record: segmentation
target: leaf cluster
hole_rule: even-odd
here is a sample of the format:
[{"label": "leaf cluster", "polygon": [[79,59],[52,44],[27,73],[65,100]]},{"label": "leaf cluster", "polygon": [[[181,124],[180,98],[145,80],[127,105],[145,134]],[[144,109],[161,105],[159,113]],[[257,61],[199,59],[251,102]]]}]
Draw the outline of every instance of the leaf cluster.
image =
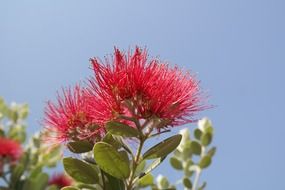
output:
[{"label": "leaf cluster", "polygon": [[15,163],[11,163],[11,160],[8,160],[4,157],[0,157],[1,168],[0,177],[2,181],[1,184],[0,189],[7,190],[40,190],[44,189],[57,190],[57,187],[48,185],[49,176],[45,171],[44,173],[44,168],[50,168],[55,167],[57,163],[61,158],[61,150],[60,146],[50,147],[46,145],[42,142],[40,134],[36,134],[30,138],[28,142],[27,137],[27,126],[26,119],[29,113],[29,109],[27,104],[20,104],[12,103],[10,106],[6,104],[4,100],[0,96],[0,137],[3,138],[11,139],[18,142],[22,146],[23,152],[20,159]]}]

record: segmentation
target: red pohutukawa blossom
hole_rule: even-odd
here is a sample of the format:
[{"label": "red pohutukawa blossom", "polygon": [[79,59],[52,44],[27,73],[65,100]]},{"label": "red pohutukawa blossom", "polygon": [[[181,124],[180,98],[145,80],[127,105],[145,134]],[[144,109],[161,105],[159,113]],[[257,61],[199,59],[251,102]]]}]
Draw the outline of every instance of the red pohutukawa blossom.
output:
[{"label": "red pohutukawa blossom", "polygon": [[[188,73],[184,73],[177,67],[172,68],[168,64],[156,59],[149,59],[147,51],[136,48],[134,53],[125,54],[115,48],[114,59],[105,59],[105,63],[96,58],[90,60],[96,77],[90,79],[90,84],[91,90],[96,91],[99,96],[108,101],[108,105],[112,108],[113,115],[120,114],[126,105],[126,103],[133,108],[133,116],[139,119],[146,119],[154,116],[166,122],[164,127],[169,125],[174,126],[183,124],[195,121],[194,115],[198,112],[207,108],[204,104],[205,97],[203,95],[199,86],[199,81],[196,80],[194,76]],[[89,109],[91,118],[96,113],[92,114],[92,109]]]},{"label": "red pohutukawa blossom", "polygon": [[49,180],[48,184],[51,185],[55,185],[59,188],[62,188],[67,186],[71,186],[73,182],[73,180],[64,174],[54,174]]},{"label": "red pohutukawa blossom", "polygon": [[135,124],[123,119],[122,115],[144,121],[154,119],[153,122],[159,120],[160,125],[155,126],[158,130],[168,126],[175,126],[196,121],[194,116],[198,112],[207,108],[204,103],[205,97],[201,91],[199,84],[195,77],[188,72],[183,72],[177,67],[171,67],[166,63],[154,58],[149,58],[146,50],[136,48],[133,54],[129,52],[126,54],[115,48],[114,58],[106,58],[104,63],[96,58],[91,60],[95,76],[89,79],[87,88],[81,88],[77,85],[72,91],[71,89],[63,90],[63,95],[58,97],[57,103],[48,102],[45,114],[45,123],[48,127],[48,131],[54,134],[54,139],[58,141],[73,141],[85,139],[95,142],[101,138],[105,133],[105,123],[111,120],[119,120],[127,123],[132,126]]},{"label": "red pohutukawa blossom", "polygon": [[17,141],[10,139],[1,137],[0,140],[0,158],[7,158],[11,160],[13,162],[18,160],[21,156],[23,151],[21,145]]},{"label": "red pohutukawa blossom", "polygon": [[63,95],[61,96],[58,95],[57,104],[49,101],[46,108],[45,113],[46,116],[44,120],[44,123],[47,127],[50,140],[54,140],[57,142],[73,141],[86,139],[87,140],[95,142],[98,138],[100,139],[104,133],[104,129],[93,122],[91,117],[89,115],[88,106],[86,102],[86,96],[84,90],[78,85],[73,89],[67,89],[63,90]]}]

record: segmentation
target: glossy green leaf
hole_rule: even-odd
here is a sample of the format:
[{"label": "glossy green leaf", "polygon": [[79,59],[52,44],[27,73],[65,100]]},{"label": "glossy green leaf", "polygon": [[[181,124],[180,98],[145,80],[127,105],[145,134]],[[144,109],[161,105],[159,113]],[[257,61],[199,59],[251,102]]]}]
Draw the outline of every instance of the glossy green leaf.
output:
[{"label": "glossy green leaf", "polygon": [[68,148],[71,152],[76,153],[83,153],[91,151],[93,149],[93,145],[90,142],[86,141],[77,141],[73,142],[69,142],[67,145]]},{"label": "glossy green leaf", "polygon": [[188,178],[183,178],[183,184],[186,188],[191,189],[192,187],[192,183],[190,179]]},{"label": "glossy green leaf", "polygon": [[211,163],[211,157],[207,155],[205,156],[200,160],[199,165],[202,169],[207,168]]},{"label": "glossy green leaf", "polygon": [[114,135],[118,135],[124,137],[138,137],[139,135],[139,134],[138,130],[123,123],[114,121],[111,121],[106,124],[107,131],[112,134]]},{"label": "glossy green leaf", "polygon": [[182,138],[182,135],[178,134],[168,138],[161,142],[157,144],[144,153],[143,158],[146,159],[152,159],[166,156],[174,150],[175,150],[178,145],[179,145]]},{"label": "glossy green leaf", "polygon": [[192,141],[190,147],[193,154],[200,155],[201,153],[201,145],[196,141]]},{"label": "glossy green leaf", "polygon": [[178,170],[182,170],[183,168],[181,161],[174,157],[171,157],[170,159],[170,163],[172,167]]},{"label": "glossy green leaf", "polygon": [[63,163],[65,171],[74,179],[79,182],[90,184],[94,184],[98,182],[99,179],[97,171],[92,167],[92,165],[86,163],[80,160],[73,158],[69,157],[63,159]]},{"label": "glossy green leaf", "polygon": [[94,158],[96,162],[102,170],[111,175],[119,179],[123,179],[128,178],[128,177],[130,173],[129,163],[125,158],[125,157],[120,154],[113,146],[107,143],[103,142],[100,142],[96,143],[93,150],[94,154]]}]

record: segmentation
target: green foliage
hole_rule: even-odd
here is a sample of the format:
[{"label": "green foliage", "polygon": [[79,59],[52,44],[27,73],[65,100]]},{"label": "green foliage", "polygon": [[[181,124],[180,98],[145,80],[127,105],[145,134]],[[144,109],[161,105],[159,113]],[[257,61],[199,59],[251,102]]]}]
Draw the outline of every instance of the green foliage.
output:
[{"label": "green foliage", "polygon": [[96,162],[102,170],[111,175],[119,179],[125,179],[129,177],[130,173],[129,162],[127,158],[126,160],[126,156],[124,156],[109,144],[104,142],[99,142],[95,144],[94,149],[94,158]]},{"label": "green foliage", "polygon": [[144,153],[143,158],[146,159],[151,159],[163,157],[167,155],[173,151],[179,144],[182,138],[182,135],[178,134],[168,138],[161,142],[157,144]]},{"label": "green foliage", "polygon": [[[199,186],[197,178],[200,176],[202,171],[210,166],[212,162],[212,159],[216,152],[216,147],[209,147],[212,141],[213,137],[213,133],[214,131],[210,120],[205,118],[198,122],[198,127],[194,131],[194,136],[195,140],[191,140],[189,130],[185,128],[179,132],[183,135],[181,142],[175,151],[170,159],[170,163],[173,168],[177,170],[183,170],[184,177],[177,183],[181,183],[184,187],[185,190],[203,190],[206,186],[206,182],[204,182]],[[164,177],[159,176],[157,180],[157,184],[153,185],[152,188],[154,190],[159,189],[157,190],[168,188],[171,186],[168,182],[168,180]]]},{"label": "green foliage", "polygon": [[4,189],[23,190],[43,190],[48,188],[48,181],[49,177],[48,174],[44,173],[43,169],[47,167],[54,167],[61,158],[61,151],[60,146],[56,146],[52,147],[45,145],[41,139],[41,135],[37,134],[31,137],[27,143],[27,135],[26,131],[27,125],[25,121],[29,113],[29,109],[27,104],[20,104],[12,103],[9,107],[0,96],[0,136],[3,138],[12,139],[16,141],[21,144],[23,151],[21,158],[15,163],[12,164],[11,161],[0,157],[0,162],[4,163],[3,164],[1,170],[3,171],[0,176],[6,186],[0,188]]},{"label": "green foliage", "polygon": [[67,146],[70,151],[74,153],[83,153],[91,151],[93,149],[93,145],[90,142],[86,141],[82,140],[84,141],[80,141],[70,142],[68,143]]},{"label": "green foliage", "polygon": [[139,179],[138,184],[140,187],[145,187],[150,186],[154,184],[154,177],[149,173],[143,177]]},{"label": "green foliage", "polygon": [[139,133],[137,129],[130,127],[130,126],[123,123],[118,122],[114,121],[110,121],[112,122],[108,122],[106,125],[107,130],[110,134],[117,135],[124,137],[139,137]]},{"label": "green foliage", "polygon": [[183,164],[180,160],[175,157],[171,157],[170,159],[170,163],[172,167],[178,170],[182,170],[183,169],[183,165],[181,164]]},{"label": "green foliage", "polygon": [[[193,179],[205,169],[210,166],[213,157],[216,151],[216,147],[209,147],[212,141],[213,135],[213,130],[209,122],[204,121],[205,126],[200,124],[199,128],[195,129],[193,141],[191,140],[189,130],[185,129],[179,134],[172,136],[153,146],[143,153],[143,146],[145,141],[153,137],[168,131],[168,130],[153,134],[153,125],[157,126],[165,122],[155,117],[153,121],[144,121],[148,124],[142,124],[134,117],[124,117],[130,122],[134,122],[135,128],[131,127],[127,124],[116,121],[111,121],[106,124],[106,134],[100,142],[96,142],[91,153],[92,143],[85,141],[77,141],[68,143],[68,147],[71,152],[81,155],[84,161],[73,158],[64,158],[63,162],[65,170],[76,182],[73,187],[66,187],[67,190],[81,189],[100,190],[137,190],[150,187],[153,190],[176,190],[175,185],[172,185],[166,177],[160,175],[155,182],[154,178],[151,172],[161,164],[169,154],[173,153],[170,159],[171,166],[175,169],[183,172],[183,177],[179,182],[186,189],[196,190],[205,188],[205,184],[199,185]],[[136,140],[137,149],[128,145],[126,138]],[[153,162],[148,161],[153,159]]]},{"label": "green foliage", "polygon": [[75,180],[79,182],[90,184],[95,184],[97,183],[99,179],[96,169],[93,168],[92,165],[89,164],[80,160],[73,158],[69,157],[63,159],[63,165],[66,172]]}]

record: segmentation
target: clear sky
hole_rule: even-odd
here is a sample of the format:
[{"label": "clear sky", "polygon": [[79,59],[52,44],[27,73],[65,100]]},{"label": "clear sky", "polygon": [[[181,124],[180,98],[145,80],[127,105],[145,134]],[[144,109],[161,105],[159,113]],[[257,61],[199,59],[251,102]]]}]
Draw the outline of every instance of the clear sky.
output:
[{"label": "clear sky", "polygon": [[[176,1],[164,0],[145,0],[141,1],[129,0],[110,0],[106,1],[86,0],[82,1],[68,0],[34,0],[8,1],[2,0],[0,6],[0,93],[7,101],[26,102],[30,104],[31,112],[29,119],[30,131],[36,131],[41,129],[39,122],[43,115],[44,101],[54,98],[58,89],[84,79],[92,74],[89,68],[89,58],[95,56],[101,57],[112,52],[114,46],[127,50],[137,45],[148,48],[151,55],[156,56],[196,73],[203,87],[211,96],[211,103],[218,106],[200,115],[210,117],[215,125],[216,135],[214,144],[218,145],[218,151],[211,167],[203,174],[202,178],[208,180],[208,190],[254,190],[285,189],[284,175],[285,167],[285,121],[285,89],[284,85],[285,79],[285,0],[181,0]],[[174,178],[169,168],[162,166],[159,170]]]}]

